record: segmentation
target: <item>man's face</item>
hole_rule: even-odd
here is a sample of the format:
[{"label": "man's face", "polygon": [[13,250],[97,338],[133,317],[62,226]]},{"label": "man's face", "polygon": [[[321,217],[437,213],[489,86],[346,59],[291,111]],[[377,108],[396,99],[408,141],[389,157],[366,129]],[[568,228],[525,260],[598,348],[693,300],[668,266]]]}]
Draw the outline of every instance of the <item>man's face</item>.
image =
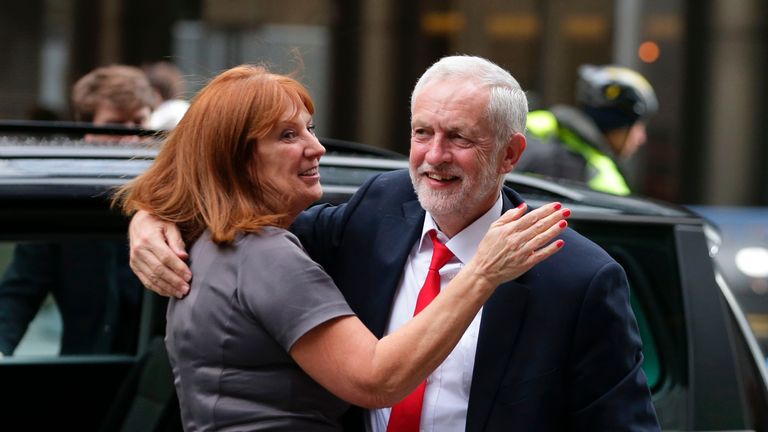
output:
[{"label": "man's face", "polygon": [[465,80],[442,80],[427,84],[417,96],[413,105],[410,156],[410,174],[421,205],[435,217],[463,217],[469,223],[489,209],[498,197],[501,174],[505,173],[502,167],[501,154],[496,145],[495,137],[486,115],[490,91]]},{"label": "man's face", "polygon": [[630,126],[613,130],[606,133],[606,138],[616,154],[621,159],[628,159],[637,152],[638,149],[645,143],[647,138],[646,133],[646,127],[644,122],[637,122]]},{"label": "man's face", "polygon": [[[109,125],[148,129],[150,120],[151,108],[147,106],[142,107],[133,111],[128,111],[117,109],[114,105],[107,103],[102,103],[95,111],[92,123],[97,126],[104,126]],[[142,138],[132,135],[96,135],[90,134],[85,137],[86,141],[105,141],[138,142]]]},{"label": "man's face", "polygon": [[645,143],[647,138],[646,131],[646,125],[642,122],[638,122],[629,128],[625,142],[620,155],[623,158],[629,158]]}]

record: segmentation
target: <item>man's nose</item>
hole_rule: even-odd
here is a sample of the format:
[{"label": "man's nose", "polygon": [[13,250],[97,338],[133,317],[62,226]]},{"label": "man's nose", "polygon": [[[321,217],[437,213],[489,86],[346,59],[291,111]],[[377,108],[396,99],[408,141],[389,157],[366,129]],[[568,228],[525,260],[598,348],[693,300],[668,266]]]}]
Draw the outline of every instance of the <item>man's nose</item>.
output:
[{"label": "man's nose", "polygon": [[641,145],[646,143],[647,137],[647,130],[645,125],[643,125],[640,127],[639,134],[639,142]]},{"label": "man's nose", "polygon": [[431,165],[438,165],[450,162],[452,157],[447,140],[443,134],[435,134],[429,144],[429,147],[425,156],[425,161]]}]

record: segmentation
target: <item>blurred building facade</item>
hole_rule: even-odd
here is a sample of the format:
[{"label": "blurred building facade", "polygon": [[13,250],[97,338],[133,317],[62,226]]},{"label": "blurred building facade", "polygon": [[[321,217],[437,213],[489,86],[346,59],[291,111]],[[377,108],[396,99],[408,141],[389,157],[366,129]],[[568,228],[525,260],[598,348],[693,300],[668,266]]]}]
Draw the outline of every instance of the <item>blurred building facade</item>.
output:
[{"label": "blurred building facade", "polygon": [[354,140],[407,153],[409,134],[409,95],[416,78],[433,62],[445,54],[465,53],[486,56],[511,71],[527,91],[533,107],[572,102],[577,65],[615,63],[636,68],[649,78],[659,94],[661,110],[649,125],[648,144],[625,168],[636,192],[673,202],[727,205],[768,205],[768,123],[766,73],[768,69],[768,3],[761,0],[389,0],[53,0],[1,1],[0,38],[5,44],[0,71],[0,117],[17,119],[48,111],[68,119],[68,88],[78,77],[97,66],[112,63],[140,64],[163,59],[174,61],[187,74],[191,97],[213,74],[240,63],[262,62],[279,72],[295,73],[310,89],[318,104],[317,124],[320,136]]}]

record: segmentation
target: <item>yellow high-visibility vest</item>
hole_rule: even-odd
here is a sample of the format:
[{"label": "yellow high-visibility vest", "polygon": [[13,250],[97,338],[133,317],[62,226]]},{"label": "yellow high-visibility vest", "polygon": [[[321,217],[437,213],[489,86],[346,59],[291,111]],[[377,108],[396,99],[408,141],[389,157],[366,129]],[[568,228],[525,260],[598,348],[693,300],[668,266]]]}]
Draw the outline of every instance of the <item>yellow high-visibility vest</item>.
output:
[{"label": "yellow high-visibility vest", "polygon": [[569,129],[560,128],[556,117],[551,112],[544,110],[539,110],[528,113],[527,129],[531,134],[543,140],[556,136],[564,145],[584,158],[588,166],[592,168],[596,175],[590,179],[586,179],[587,184],[593,189],[618,195],[629,195],[631,192],[625,180],[621,174],[616,164],[611,158],[585,142]]}]

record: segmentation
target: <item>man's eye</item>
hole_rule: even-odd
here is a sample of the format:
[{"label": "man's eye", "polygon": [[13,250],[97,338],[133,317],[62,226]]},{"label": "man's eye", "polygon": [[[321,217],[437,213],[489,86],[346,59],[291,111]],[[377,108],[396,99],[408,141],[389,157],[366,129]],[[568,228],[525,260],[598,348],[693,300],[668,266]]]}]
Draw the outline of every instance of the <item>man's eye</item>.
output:
[{"label": "man's eye", "polygon": [[459,134],[453,134],[449,136],[449,139],[454,142],[461,145],[466,145],[471,144],[471,141],[467,138]]}]

